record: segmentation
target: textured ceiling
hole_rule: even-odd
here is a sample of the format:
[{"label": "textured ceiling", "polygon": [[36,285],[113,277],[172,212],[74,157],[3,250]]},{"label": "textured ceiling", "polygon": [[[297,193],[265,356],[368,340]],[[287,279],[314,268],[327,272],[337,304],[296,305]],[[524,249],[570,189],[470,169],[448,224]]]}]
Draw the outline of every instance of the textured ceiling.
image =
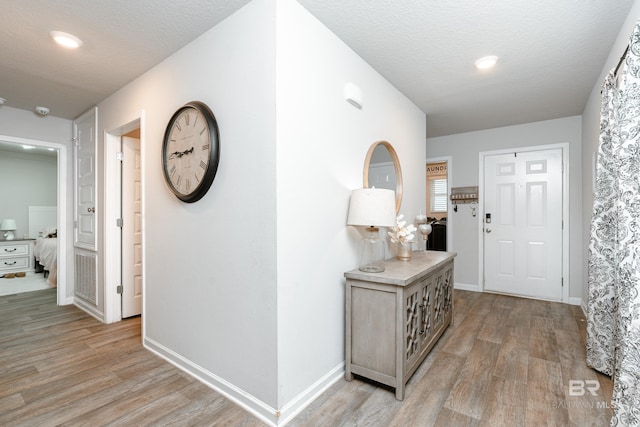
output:
[{"label": "textured ceiling", "polygon": [[[417,0],[392,1],[384,0],[298,0],[312,13],[427,114],[427,132],[430,137],[581,114],[630,8],[634,0],[534,0],[459,0],[455,1]],[[475,70],[473,61],[487,54],[501,57],[494,71],[481,73]]]},{"label": "textured ceiling", "polygon": [[[7,99],[6,105],[16,108],[32,110],[38,105],[49,107],[52,115],[69,119],[74,118],[148,70],[249,2],[249,0],[190,0],[186,1],[166,0],[30,0],[26,1],[0,0],[0,96]],[[70,51],[56,46],[48,35],[53,29],[74,34],[85,42],[81,49]]]},{"label": "textured ceiling", "polygon": [[[298,1],[427,114],[428,136],[437,136],[580,114],[634,0],[461,0],[448,2],[432,0],[300,0]],[[76,0],[0,0],[0,97],[6,98],[8,106],[32,111],[36,104],[49,107],[53,116],[72,119],[152,67],[244,5],[249,0],[120,0],[98,1]],[[53,46],[48,34],[52,29],[71,32],[83,39],[85,45],[75,53]],[[473,61],[489,53],[501,57],[495,70],[481,74],[474,69]]]}]

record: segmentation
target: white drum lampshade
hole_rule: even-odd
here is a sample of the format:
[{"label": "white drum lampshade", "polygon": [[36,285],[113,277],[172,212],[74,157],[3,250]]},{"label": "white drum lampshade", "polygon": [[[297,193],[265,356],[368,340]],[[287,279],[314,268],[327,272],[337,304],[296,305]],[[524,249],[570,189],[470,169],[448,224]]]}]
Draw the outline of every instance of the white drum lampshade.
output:
[{"label": "white drum lampshade", "polygon": [[13,240],[15,237],[13,232],[17,229],[16,222],[14,219],[4,219],[0,224],[0,230],[2,231],[6,231],[3,236],[4,236],[5,240]]},{"label": "white drum lampshade", "polygon": [[384,262],[385,256],[384,243],[379,236],[379,227],[394,227],[397,223],[395,205],[395,192],[387,189],[365,188],[352,191],[347,224],[354,226],[366,226],[366,235],[360,243],[360,263],[359,270],[367,272],[384,272]]}]

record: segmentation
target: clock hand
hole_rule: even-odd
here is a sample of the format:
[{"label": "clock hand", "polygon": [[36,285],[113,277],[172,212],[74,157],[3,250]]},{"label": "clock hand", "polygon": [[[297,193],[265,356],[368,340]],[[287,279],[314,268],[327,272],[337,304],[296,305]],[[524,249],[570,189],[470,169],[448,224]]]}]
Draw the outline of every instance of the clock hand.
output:
[{"label": "clock hand", "polygon": [[191,148],[181,152],[175,151],[177,152],[170,153],[169,158],[170,159],[172,159],[176,157],[180,158],[185,155],[188,154],[192,153],[194,151],[194,147],[191,147]]}]

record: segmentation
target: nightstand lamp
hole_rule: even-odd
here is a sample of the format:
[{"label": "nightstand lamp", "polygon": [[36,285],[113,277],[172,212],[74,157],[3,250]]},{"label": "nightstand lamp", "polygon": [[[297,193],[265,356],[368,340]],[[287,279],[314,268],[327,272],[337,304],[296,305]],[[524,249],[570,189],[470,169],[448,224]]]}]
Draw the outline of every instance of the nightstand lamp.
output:
[{"label": "nightstand lamp", "polygon": [[365,188],[352,191],[347,224],[354,226],[366,226],[366,234],[360,244],[360,271],[377,273],[384,271],[385,247],[379,235],[379,227],[391,227],[396,226],[395,192],[387,189]]},{"label": "nightstand lamp", "polygon": [[4,236],[5,240],[11,240],[15,239],[14,232],[17,228],[15,219],[3,219],[0,225],[0,231],[6,231],[3,236]]}]

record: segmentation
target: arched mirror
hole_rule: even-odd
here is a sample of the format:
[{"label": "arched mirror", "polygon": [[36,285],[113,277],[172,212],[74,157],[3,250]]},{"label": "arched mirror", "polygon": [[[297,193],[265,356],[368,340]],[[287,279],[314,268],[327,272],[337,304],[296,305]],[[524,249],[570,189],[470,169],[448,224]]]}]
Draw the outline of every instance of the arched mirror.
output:
[{"label": "arched mirror", "polygon": [[403,186],[402,173],[399,159],[395,150],[389,142],[383,140],[375,142],[371,145],[366,155],[363,171],[363,187],[368,188],[372,187],[389,189],[395,191],[396,203],[396,214],[399,212],[402,200]]}]

